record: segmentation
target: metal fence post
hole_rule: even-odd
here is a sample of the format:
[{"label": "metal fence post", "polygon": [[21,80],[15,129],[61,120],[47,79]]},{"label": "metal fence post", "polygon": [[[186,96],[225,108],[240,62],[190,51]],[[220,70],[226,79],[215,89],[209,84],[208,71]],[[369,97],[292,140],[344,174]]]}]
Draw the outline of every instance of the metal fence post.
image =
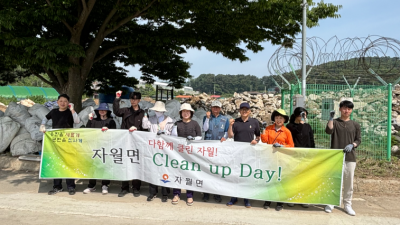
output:
[{"label": "metal fence post", "polygon": [[387,86],[388,94],[388,111],[387,133],[387,160],[390,161],[391,161],[391,131],[392,123],[391,125],[392,113],[392,84],[389,83]]},{"label": "metal fence post", "polygon": [[[353,100],[354,103],[354,90],[352,89],[350,89],[350,95]],[[350,119],[353,120],[353,111],[350,116]]]},{"label": "metal fence post", "polygon": [[281,109],[285,109],[284,104],[285,106],[285,92],[283,88],[281,88]]},{"label": "metal fence post", "polygon": [[291,84],[290,95],[290,108],[289,115],[291,115],[293,111],[293,100],[294,90],[294,86],[295,85]]}]

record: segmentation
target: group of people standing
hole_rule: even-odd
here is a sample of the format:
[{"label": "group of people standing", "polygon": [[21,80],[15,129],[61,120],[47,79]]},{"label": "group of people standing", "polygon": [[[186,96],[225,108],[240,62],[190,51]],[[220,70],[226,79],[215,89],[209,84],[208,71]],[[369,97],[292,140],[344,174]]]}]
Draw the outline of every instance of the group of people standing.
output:
[{"label": "group of people standing", "polygon": [[[296,108],[290,118],[283,109],[277,109],[271,115],[272,125],[266,126],[262,134],[258,120],[251,118],[251,108],[249,103],[244,102],[240,104],[240,118],[231,119],[221,114],[222,103],[216,100],[211,103],[211,112],[207,112],[203,119],[204,140],[215,140],[226,141],[229,137],[239,142],[247,142],[255,146],[260,140],[264,143],[272,144],[274,148],[287,147],[294,147],[315,148],[314,136],[312,128],[306,121],[308,113],[306,109],[301,107]],[[202,132],[198,123],[192,119],[194,112],[190,104],[185,103],[181,105],[179,113],[181,120],[175,121],[166,115],[165,103],[157,101],[151,110],[155,111],[155,115],[148,118],[148,111],[140,108],[139,104],[141,97],[141,93],[133,91],[130,95],[131,107],[120,108],[120,99],[122,92],[118,90],[113,105],[113,111],[116,116],[122,117],[121,129],[128,129],[130,133],[138,130],[187,138],[189,140],[202,140]],[[326,133],[331,135],[331,149],[343,149],[346,155],[345,160],[343,180],[344,194],[343,200],[344,204],[344,210],[350,215],[356,215],[351,206],[351,202],[353,190],[353,180],[356,163],[355,149],[361,144],[361,136],[360,125],[356,122],[349,119],[354,106],[351,101],[342,101],[339,106],[340,117],[335,119],[335,111],[331,112],[326,128]],[[69,102],[69,97],[64,94],[58,97],[59,108],[51,111],[42,122],[40,129],[44,133],[47,120],[53,119],[53,128],[72,128],[74,123],[80,123],[79,118],[73,108],[73,104]],[[111,112],[106,103],[102,103],[95,111],[95,119],[93,114],[89,114],[89,119],[86,128],[98,128],[104,131],[117,128],[115,122],[111,117]],[[149,184],[149,195],[146,201],[151,201],[155,199],[158,193],[158,185]],[[141,180],[132,180],[132,192],[135,197],[140,196]],[[53,189],[47,194],[51,195],[62,191],[61,180],[55,178]],[[129,193],[129,181],[123,181],[118,197],[122,197]],[[172,204],[179,204],[181,193],[181,189],[173,189]],[[75,185],[73,179],[67,179],[67,187],[70,195],[75,194]],[[96,180],[90,180],[88,187],[82,192],[86,194],[95,191]],[[186,204],[189,206],[193,205],[193,191],[186,190]],[[167,202],[170,189],[162,186],[162,202]],[[102,180],[102,193],[107,194],[110,181]],[[277,202],[275,208],[278,212],[283,209],[284,203]],[[235,196],[226,205],[231,206],[239,202]],[[223,200],[220,195],[214,195],[214,200],[219,203]],[[202,200],[206,202],[209,201],[209,193],[204,193]],[[333,206],[328,205],[324,208],[327,213],[332,212]],[[266,201],[263,206],[266,210],[271,206],[272,202]],[[251,204],[248,199],[244,199],[245,207],[250,208]],[[302,204],[303,207],[308,208],[308,204]],[[294,203],[287,206],[293,207]]]}]

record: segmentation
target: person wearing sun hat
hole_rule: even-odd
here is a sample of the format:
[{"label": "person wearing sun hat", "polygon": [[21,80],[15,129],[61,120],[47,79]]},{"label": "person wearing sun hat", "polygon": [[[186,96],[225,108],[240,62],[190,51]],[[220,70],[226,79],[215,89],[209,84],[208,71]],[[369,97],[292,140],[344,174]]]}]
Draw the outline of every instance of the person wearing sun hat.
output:
[{"label": "person wearing sun hat", "polygon": [[[142,125],[143,129],[149,129],[150,132],[155,133],[159,135],[163,134],[167,135],[171,135],[174,123],[173,119],[163,114],[168,111],[165,108],[165,104],[161,101],[157,101],[154,106],[149,109],[155,111],[155,115],[148,118],[146,113],[145,113],[142,121]],[[149,183],[149,195],[146,201],[151,201],[155,199],[158,193],[158,186],[153,184]],[[170,192],[170,188],[162,187],[162,202],[168,202],[168,196]]]},{"label": "person wearing sun hat", "polygon": [[[271,121],[274,121],[274,123],[266,128],[261,136],[262,143],[272,144],[274,148],[285,147],[294,147],[294,142],[290,130],[283,125],[289,121],[289,117],[283,109],[276,109],[271,115]],[[275,209],[279,211],[283,209],[283,203],[278,202]],[[272,203],[269,201],[264,202],[264,209],[268,209]]]},{"label": "person wearing sun hat", "polygon": [[[107,103],[101,103],[98,108],[94,110],[95,112],[96,117],[95,119],[93,113],[90,113],[88,117],[89,117],[88,123],[86,124],[86,128],[101,128],[103,132],[107,131],[109,129],[116,129],[116,124],[112,117],[111,116],[111,111],[108,106]],[[95,191],[96,181],[95,179],[90,179],[89,182],[88,186],[83,192],[84,194],[88,194]],[[110,182],[110,180],[103,180],[102,183],[102,193],[103,195],[108,193],[108,189]]]},{"label": "person wearing sun hat", "polygon": [[[181,137],[187,138],[188,141],[199,140],[202,138],[201,129],[198,123],[192,119],[194,111],[189,103],[185,103],[181,105],[179,113],[182,120],[176,122],[171,135]],[[173,192],[174,198],[173,196],[172,204],[176,205],[180,201],[181,189],[175,189],[174,187]],[[189,206],[193,206],[193,196],[194,192],[190,190],[186,190],[187,202],[185,203]]]}]

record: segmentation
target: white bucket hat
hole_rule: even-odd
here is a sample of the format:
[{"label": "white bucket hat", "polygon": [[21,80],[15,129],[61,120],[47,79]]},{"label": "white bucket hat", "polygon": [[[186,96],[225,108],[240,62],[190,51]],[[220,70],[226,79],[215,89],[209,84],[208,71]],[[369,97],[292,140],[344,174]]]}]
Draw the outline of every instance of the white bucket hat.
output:
[{"label": "white bucket hat", "polygon": [[187,103],[183,103],[185,104],[182,104],[179,111],[186,110],[193,111],[194,113],[194,111],[191,106],[191,105]]},{"label": "white bucket hat", "polygon": [[155,105],[151,108],[149,109],[151,110],[160,112],[164,112],[168,111],[166,110],[164,102],[160,101],[155,102]]},{"label": "white bucket hat", "polygon": [[220,101],[216,100],[211,103],[211,107],[217,107],[221,108],[222,107],[222,103]]}]

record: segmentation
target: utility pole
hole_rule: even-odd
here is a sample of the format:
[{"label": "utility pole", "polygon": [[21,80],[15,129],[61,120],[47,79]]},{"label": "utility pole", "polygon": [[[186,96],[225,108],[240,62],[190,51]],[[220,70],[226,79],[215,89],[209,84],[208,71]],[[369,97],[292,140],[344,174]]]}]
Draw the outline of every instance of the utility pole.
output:
[{"label": "utility pole", "polygon": [[306,69],[306,29],[307,11],[307,5],[308,7],[306,0],[303,0],[303,2],[301,5],[303,8],[302,35],[302,93],[305,101],[306,95],[306,76],[307,78]]},{"label": "utility pole", "polygon": [[214,83],[213,81],[214,85],[214,96],[215,94],[215,74],[214,77]]}]

